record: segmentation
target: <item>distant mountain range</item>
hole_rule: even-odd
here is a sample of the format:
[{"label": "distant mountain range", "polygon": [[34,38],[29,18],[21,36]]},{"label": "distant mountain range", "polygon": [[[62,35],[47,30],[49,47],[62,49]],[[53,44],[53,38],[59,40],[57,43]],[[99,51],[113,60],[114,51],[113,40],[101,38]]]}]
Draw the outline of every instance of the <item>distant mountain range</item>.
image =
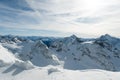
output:
[{"label": "distant mountain range", "polygon": [[[120,62],[119,64],[120,58],[120,39],[118,38],[113,37],[107,34],[106,35],[102,35],[101,37],[95,39],[91,39],[79,38],[74,35],[73,35],[69,37],[60,38],[46,37],[24,37],[8,35],[9,36],[0,36],[0,44],[3,49],[7,51],[7,54],[5,53],[1,50],[1,54],[0,55],[3,55],[3,54],[8,55],[8,53],[13,56],[10,56],[15,58],[11,58],[11,59],[14,65],[16,61],[20,61],[24,62],[29,61],[32,65],[42,67],[44,67],[48,65],[60,66],[66,69],[75,70],[94,69],[101,69],[113,71],[119,71],[120,69]],[[0,58],[1,63],[2,61],[1,66],[5,61],[4,61],[5,59]],[[9,60],[9,57],[8,58]]]}]

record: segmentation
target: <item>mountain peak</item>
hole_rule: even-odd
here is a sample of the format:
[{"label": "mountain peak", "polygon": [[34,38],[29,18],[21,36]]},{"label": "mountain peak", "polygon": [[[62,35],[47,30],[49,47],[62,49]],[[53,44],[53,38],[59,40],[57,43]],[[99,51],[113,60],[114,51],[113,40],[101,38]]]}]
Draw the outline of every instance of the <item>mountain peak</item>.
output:
[{"label": "mountain peak", "polygon": [[104,42],[106,43],[107,41],[107,45],[109,42],[110,45],[114,45],[118,43],[119,43],[120,39],[115,37],[110,36],[109,34],[104,34],[106,35],[102,35],[97,41]]},{"label": "mountain peak", "polygon": [[103,35],[106,37],[111,37],[111,35],[107,34]]},{"label": "mountain peak", "polygon": [[72,38],[77,38],[77,36],[73,34],[74,35],[69,36]]},{"label": "mountain peak", "polygon": [[113,37],[108,34],[104,34],[106,35],[103,35],[99,38],[102,39],[107,40],[105,39],[110,40],[114,38],[115,37]]}]

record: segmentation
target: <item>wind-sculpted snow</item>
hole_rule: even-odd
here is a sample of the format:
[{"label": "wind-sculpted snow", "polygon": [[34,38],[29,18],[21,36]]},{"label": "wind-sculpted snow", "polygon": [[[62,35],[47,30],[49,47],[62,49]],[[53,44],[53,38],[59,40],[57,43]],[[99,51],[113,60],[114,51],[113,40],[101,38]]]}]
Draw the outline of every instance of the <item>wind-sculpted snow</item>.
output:
[{"label": "wind-sculpted snow", "polygon": [[14,55],[6,49],[1,45],[0,46],[0,67],[9,66],[10,65],[14,65],[21,68],[27,70],[25,69],[30,69],[34,68],[34,65],[29,61],[23,61],[16,58],[15,55]]},{"label": "wind-sculpted snow", "polygon": [[14,63],[16,58],[15,57],[15,56],[2,46],[1,45],[0,43],[0,67],[10,64],[13,64]]}]

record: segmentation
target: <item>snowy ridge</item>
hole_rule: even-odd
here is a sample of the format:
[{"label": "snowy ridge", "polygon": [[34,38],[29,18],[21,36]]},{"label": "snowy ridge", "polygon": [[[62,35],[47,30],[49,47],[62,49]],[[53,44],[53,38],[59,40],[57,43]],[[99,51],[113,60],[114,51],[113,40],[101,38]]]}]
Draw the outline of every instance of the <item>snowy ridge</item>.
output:
[{"label": "snowy ridge", "polygon": [[[30,37],[8,36],[1,36],[0,39],[0,80],[9,80],[8,78],[4,79],[3,76],[6,75],[10,76],[10,80],[19,80],[18,78],[25,75],[28,76],[32,75],[35,76],[36,74],[35,80],[39,80],[39,78],[46,80],[58,80],[58,77],[63,76],[67,77],[61,79],[65,80],[67,79],[71,80],[75,80],[76,76],[77,78],[76,79],[80,79],[78,76],[82,76],[85,69],[85,75],[89,74],[90,73],[94,74],[98,73],[99,75],[99,70],[97,69],[100,69],[100,76],[105,77],[100,79],[109,80],[118,80],[117,78],[120,78],[120,77],[116,75],[120,74],[115,74],[116,78],[112,77],[111,79],[109,75],[113,75],[113,73],[108,71],[116,71],[115,73],[120,71],[120,62],[119,64],[120,58],[120,39],[118,38],[113,37],[107,34],[95,39],[88,39],[78,38],[77,36],[73,35],[69,37],[61,38],[35,37]],[[72,75],[68,72],[76,73],[74,74],[81,74],[77,76]],[[72,76],[70,79],[65,75],[68,74]],[[10,75],[15,75],[17,79],[15,79]],[[34,73],[26,75],[26,73],[29,73],[29,71]],[[83,76],[82,78],[86,80],[90,80],[88,79]],[[32,80],[29,78],[25,78],[20,80],[25,80],[27,79]],[[44,74],[39,77],[39,75],[37,75],[42,73]],[[54,76],[56,77],[56,79],[50,78]],[[22,76],[17,76],[17,74],[19,74]],[[79,71],[77,72],[76,70],[80,70],[80,73]],[[103,70],[108,70],[106,71],[101,71]],[[7,73],[8,74],[3,74],[3,73]],[[58,76],[58,74],[62,75]],[[93,77],[92,75],[89,77]],[[95,79],[99,80],[97,78],[97,77]],[[95,78],[91,78],[89,79],[93,79]],[[63,73],[63,74],[60,73],[64,72]]]},{"label": "snowy ridge", "polygon": [[[12,53],[14,53],[11,55],[14,55],[19,59],[23,61],[29,61],[36,66],[45,67],[43,66],[52,65],[60,65],[60,63],[63,67],[63,68],[75,70],[88,69],[102,69],[106,70],[115,71],[119,70],[120,63],[119,65],[118,61],[120,61],[120,52],[119,54],[120,48],[120,40],[119,38],[111,37],[110,35],[106,34],[107,35],[103,35],[99,38],[95,39],[86,39],[78,38],[77,36],[73,35],[69,37],[55,39],[51,41],[51,38],[35,38],[33,36],[33,39],[32,38],[13,36],[2,36],[0,40],[2,45],[6,48]],[[2,41],[7,41],[5,42]],[[49,42],[49,47],[48,45]],[[34,39],[34,41],[32,40]],[[38,40],[39,39],[41,40]],[[48,42],[45,42],[46,41]]]},{"label": "snowy ridge", "polygon": [[[119,57],[120,57],[120,53],[119,53],[120,46],[118,46],[120,44],[120,39],[119,39],[110,36],[112,36],[106,35],[99,38],[97,39],[89,41],[88,39],[87,41],[83,41],[81,39],[76,37],[76,36],[71,36],[63,39],[63,40],[60,41],[55,41],[55,42],[53,42],[53,44],[50,46],[50,49],[54,50],[54,52],[56,52],[59,56],[58,57],[60,60],[63,60],[65,64],[64,66],[64,68],[67,68],[67,69],[105,69],[105,70],[112,70],[112,71],[116,71],[119,70],[119,66],[120,66],[120,64],[117,62],[120,61],[120,58]],[[117,43],[116,45],[114,43]],[[114,46],[112,44],[114,44]],[[118,47],[116,48],[116,46]],[[113,49],[115,49],[114,51]],[[117,51],[116,49],[118,49]],[[61,54],[63,54],[61,55]],[[63,56],[65,56],[63,57]],[[75,64],[73,65],[73,64]],[[104,46],[104,47],[103,47]],[[112,50],[112,51],[111,51]],[[70,65],[71,64],[71,65]],[[70,65],[70,66],[69,65]]]},{"label": "snowy ridge", "polygon": [[49,50],[49,48],[40,40],[36,42],[35,42],[33,46],[31,47],[31,51],[28,55],[30,59],[30,61],[34,64],[38,66],[45,66],[50,64],[54,65],[58,65],[59,64],[59,60],[58,59],[54,54],[54,52],[53,54],[51,50]]}]

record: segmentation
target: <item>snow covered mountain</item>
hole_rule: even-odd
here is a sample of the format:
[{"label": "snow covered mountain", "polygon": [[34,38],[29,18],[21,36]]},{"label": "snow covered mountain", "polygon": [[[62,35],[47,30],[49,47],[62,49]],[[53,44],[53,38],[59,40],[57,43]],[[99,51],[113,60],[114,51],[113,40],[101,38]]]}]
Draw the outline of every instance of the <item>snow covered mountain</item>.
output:
[{"label": "snow covered mountain", "polygon": [[[59,38],[39,37],[24,37],[8,35],[9,36],[0,36],[0,70],[3,71],[3,72],[0,72],[0,77],[2,77],[4,71],[2,70],[12,69],[17,69],[19,70],[13,73],[19,72],[21,70],[27,70],[32,69],[32,73],[33,72],[36,74],[42,72],[39,72],[39,68],[41,68],[43,72],[47,69],[48,70],[48,74],[50,74],[53,72],[59,72],[56,74],[58,74],[64,70],[66,70],[74,73],[74,71],[79,70],[86,70],[91,69],[91,70],[95,69],[96,70],[98,69],[112,71],[120,71],[120,62],[119,64],[120,58],[120,39],[118,38],[113,37],[107,34],[106,35],[102,35],[101,37],[94,39],[87,39],[79,38],[74,35],[73,35],[69,37]],[[0,80],[10,80],[8,79],[0,78]],[[20,80],[18,79],[12,79],[13,77],[10,79],[13,80]],[[46,79],[44,78],[46,80],[55,80],[53,79]],[[73,79],[75,78],[71,79],[69,80],[75,80]],[[64,79],[68,79],[70,78],[66,78]],[[118,79],[114,79],[112,80],[116,80]],[[104,71],[101,72],[105,73]],[[51,64],[52,68],[50,66]],[[9,71],[8,71],[8,72],[12,73]],[[79,73],[82,74],[82,72]],[[4,75],[8,75],[6,74],[4,74]],[[41,77],[42,80],[43,77]],[[108,80],[108,78],[105,79]],[[36,73],[34,72],[37,71]],[[24,74],[26,73],[21,73]],[[26,79],[21,79],[24,80]],[[84,79],[87,80],[89,79]]]},{"label": "snow covered mountain", "polygon": [[71,69],[102,69],[114,71],[120,70],[120,62],[119,64],[120,59],[120,55],[119,51],[120,47],[120,39],[115,38],[108,35],[100,36],[102,37],[93,40],[89,40],[83,41],[83,39],[77,38],[74,34],[73,36],[62,39],[63,40],[58,40],[52,43],[50,47],[50,49],[54,51],[58,56],[59,60],[65,61],[64,62],[64,68]]}]

